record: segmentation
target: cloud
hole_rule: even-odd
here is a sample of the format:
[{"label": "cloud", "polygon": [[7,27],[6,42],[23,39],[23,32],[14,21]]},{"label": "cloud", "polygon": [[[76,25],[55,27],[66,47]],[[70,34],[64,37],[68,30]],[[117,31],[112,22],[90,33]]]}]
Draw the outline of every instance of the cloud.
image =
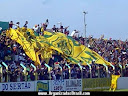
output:
[{"label": "cloud", "polygon": [[42,4],[44,5],[50,2],[52,0],[42,0]]}]

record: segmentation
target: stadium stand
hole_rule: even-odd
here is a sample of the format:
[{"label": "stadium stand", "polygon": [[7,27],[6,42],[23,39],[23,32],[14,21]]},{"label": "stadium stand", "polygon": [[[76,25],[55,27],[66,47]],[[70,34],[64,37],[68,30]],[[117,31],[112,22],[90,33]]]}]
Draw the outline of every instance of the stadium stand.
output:
[{"label": "stadium stand", "polygon": [[[12,40],[6,36],[6,31],[4,30],[3,29],[0,35],[0,63],[3,67],[2,68],[2,72],[0,72],[0,77],[2,77],[0,81],[3,82],[12,82],[25,81],[44,80],[49,80],[70,79],[90,78],[102,78],[109,77],[112,75],[110,74],[120,75],[123,77],[128,77],[128,41],[114,40],[113,40],[110,38],[109,40],[104,38],[103,36],[100,38],[93,38],[93,36],[87,37],[89,38],[77,37],[72,37],[80,43],[84,45],[84,42],[86,42],[86,44],[90,49],[95,51],[107,61],[111,62],[112,66],[107,66],[94,63],[96,62],[92,62],[92,64],[88,65],[83,65],[80,67],[79,65],[75,64],[67,64],[66,60],[61,57],[61,55],[57,54],[53,54],[53,56],[52,56],[47,64],[42,59],[41,65],[35,66],[33,65],[32,67],[33,62],[25,53],[21,45],[20,45],[15,41]],[[38,34],[42,35],[43,33],[43,31],[38,29],[40,28],[40,27],[35,30]],[[69,30],[68,32],[64,32],[68,29],[65,26],[66,30],[63,29],[65,28],[61,28],[61,32],[63,32],[67,35],[69,34]],[[41,26],[46,28],[44,29],[47,30],[54,31],[51,29],[45,29],[48,27],[44,24]],[[3,66],[3,62],[8,66],[8,70],[6,67],[7,66]],[[25,71],[23,66],[25,66],[26,70]],[[50,67],[52,67],[53,68],[49,70]],[[35,69],[33,68],[36,67]],[[1,69],[1,65],[0,67]]]}]

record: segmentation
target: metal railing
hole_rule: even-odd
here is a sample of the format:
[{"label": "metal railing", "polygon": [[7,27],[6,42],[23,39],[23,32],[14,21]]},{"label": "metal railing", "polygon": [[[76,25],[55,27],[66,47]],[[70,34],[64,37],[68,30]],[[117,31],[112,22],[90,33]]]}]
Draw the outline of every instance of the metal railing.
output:
[{"label": "metal railing", "polygon": [[2,63],[3,65],[6,69],[7,76],[4,78],[6,78],[6,82],[8,82],[8,68],[7,63],[6,65],[3,61]]},{"label": "metal railing", "polygon": [[80,63],[78,63],[78,65],[81,71],[81,78],[83,78],[83,69]]},{"label": "metal railing", "polygon": [[26,69],[26,68],[21,62],[20,66],[23,67],[24,70],[23,71],[25,77],[25,81],[27,81],[27,74],[28,76]]},{"label": "metal railing", "polygon": [[66,63],[65,65],[68,67],[69,71],[69,79],[71,79],[71,67]]},{"label": "metal railing", "polygon": [[2,66],[0,63],[0,82],[2,82],[3,77]]},{"label": "metal railing", "polygon": [[106,71],[106,77],[108,77],[108,66],[105,64],[102,65],[105,67]]},{"label": "metal railing", "polygon": [[119,62],[119,66],[121,71],[121,76],[123,76],[123,67]]},{"label": "metal railing", "polygon": [[[0,82],[10,82],[10,80],[12,78],[8,78],[10,77],[9,73],[9,69],[7,64],[5,62],[1,62],[0,67]],[[86,73],[84,73],[83,69],[84,69],[82,65],[80,63],[76,64],[78,65],[81,71],[81,76],[82,80],[84,78],[94,78],[92,74],[92,66],[91,65],[87,63],[86,67],[87,65],[89,68],[89,73],[86,74],[90,75],[90,77],[83,77]],[[27,78],[28,74],[27,71],[27,67],[23,64],[21,63],[20,65],[23,69],[23,75],[22,75],[24,79],[23,80],[23,81],[27,81],[28,79]],[[35,77],[34,81],[35,80],[39,80],[38,75],[37,69],[35,65],[34,64],[30,64],[30,66],[32,66],[34,70],[34,73],[32,73]],[[45,63],[44,65],[48,68],[49,80],[52,80],[51,76],[51,72],[52,68],[47,64]],[[109,74],[109,69],[107,65],[105,64],[103,64],[103,65],[105,69],[104,71],[106,72],[106,75],[103,76],[110,77]],[[71,69],[70,65],[66,63],[65,66],[67,66],[69,70],[68,71],[69,75],[69,79],[70,79],[74,78],[70,76],[72,76],[71,73]],[[62,73],[61,75],[61,79],[65,79],[63,76],[63,70],[61,66],[59,64],[58,68],[59,67]],[[120,64],[119,63],[119,67],[121,70],[121,76],[123,76],[123,72],[122,69],[123,71],[123,66]],[[99,74],[98,78],[103,78],[105,77],[101,77],[101,73],[99,72],[98,72],[98,76]],[[115,66],[111,64],[111,65],[113,69],[111,69],[115,71]],[[7,75],[4,75],[4,79],[3,76],[3,72],[6,72]],[[128,64],[124,65],[127,66],[128,66]],[[99,68],[96,70],[99,71],[99,69]],[[11,82],[15,82],[16,81],[11,81]],[[6,71],[2,71],[5,70],[6,69]],[[14,77],[17,78],[19,77]]]},{"label": "metal railing", "polygon": [[92,69],[90,64],[88,63],[86,64],[89,66],[90,78],[92,78]]},{"label": "metal railing", "polygon": [[44,65],[48,68],[49,78],[51,81],[51,75],[50,70],[51,72],[51,67],[47,64],[45,63]]},{"label": "metal railing", "polygon": [[34,72],[35,80],[38,80],[38,73],[35,71],[37,70],[35,64],[34,66],[31,62],[31,66],[34,68]]}]

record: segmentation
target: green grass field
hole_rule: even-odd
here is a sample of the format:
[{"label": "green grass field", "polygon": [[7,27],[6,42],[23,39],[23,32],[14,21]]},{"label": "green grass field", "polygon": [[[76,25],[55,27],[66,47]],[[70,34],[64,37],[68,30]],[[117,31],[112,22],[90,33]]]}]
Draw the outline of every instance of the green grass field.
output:
[{"label": "green grass field", "polygon": [[[115,92],[121,92],[125,91],[126,92],[127,91],[128,93],[128,89],[121,89],[119,90],[115,90]],[[113,92],[113,90],[109,91],[111,90],[105,90],[103,91],[109,92]]]},{"label": "green grass field", "polygon": [[128,91],[128,89],[121,89],[119,90],[114,90],[117,91]]}]

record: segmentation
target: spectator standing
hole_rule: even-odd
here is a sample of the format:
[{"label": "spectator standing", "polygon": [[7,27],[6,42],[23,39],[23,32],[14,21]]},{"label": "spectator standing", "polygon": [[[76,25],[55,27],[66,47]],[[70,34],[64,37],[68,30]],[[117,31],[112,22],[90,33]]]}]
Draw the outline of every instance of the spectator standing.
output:
[{"label": "spectator standing", "polygon": [[17,27],[15,29],[21,28],[19,26],[20,22],[18,22],[14,25]]},{"label": "spectator standing", "polygon": [[38,27],[36,24],[33,28],[34,31],[37,31]]},{"label": "spectator standing", "polygon": [[49,64],[48,65],[53,68],[54,67],[55,59],[53,55],[51,59],[50,57]]},{"label": "spectator standing", "polygon": [[38,23],[38,29],[36,30],[37,32],[37,34],[41,34],[41,28]]},{"label": "spectator standing", "polygon": [[73,37],[76,31],[77,30],[73,30],[70,36],[72,36]]},{"label": "spectator standing", "polygon": [[79,32],[75,30],[71,33],[70,37],[71,35],[75,40],[79,41]]},{"label": "spectator standing", "polygon": [[13,24],[14,25],[12,20],[11,22],[10,20],[9,27],[9,28],[13,28]]},{"label": "spectator standing", "polygon": [[46,31],[46,26],[44,22],[42,25],[43,30]]},{"label": "spectator standing", "polygon": [[60,32],[63,33],[63,29],[64,29],[62,25],[60,27]]},{"label": "spectator standing", "polygon": [[61,78],[61,72],[60,68],[58,68],[55,73],[56,74],[55,77],[56,75],[56,80],[60,80]]},{"label": "spectator standing", "polygon": [[67,66],[64,66],[63,69],[63,78],[65,79],[69,79],[69,70]]},{"label": "spectator standing", "polygon": [[49,20],[47,18],[45,24],[46,28],[47,28],[49,24]]},{"label": "spectator standing", "polygon": [[53,71],[52,69],[51,74],[52,80],[56,80],[56,77],[54,69]]},{"label": "spectator standing", "polygon": [[28,21],[26,21],[24,26],[23,27],[27,28]]},{"label": "spectator standing", "polygon": [[73,36],[75,39],[79,40],[79,31],[76,31]]},{"label": "spectator standing", "polygon": [[69,30],[66,29],[70,26],[64,28],[64,34],[68,36],[69,34]]},{"label": "spectator standing", "polygon": [[57,29],[55,25],[54,25],[52,29],[53,32],[57,32]]}]

